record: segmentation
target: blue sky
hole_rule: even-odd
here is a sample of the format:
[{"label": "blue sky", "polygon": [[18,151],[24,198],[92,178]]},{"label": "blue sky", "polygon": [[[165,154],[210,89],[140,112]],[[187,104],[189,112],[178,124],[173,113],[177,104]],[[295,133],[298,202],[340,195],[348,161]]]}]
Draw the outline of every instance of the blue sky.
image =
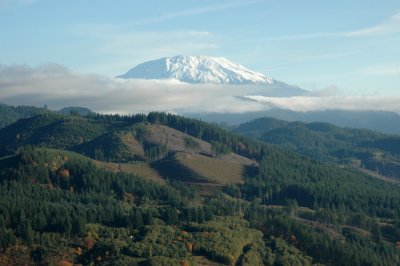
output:
[{"label": "blue sky", "polygon": [[306,0],[302,1],[290,0],[209,1],[205,0],[193,1],[123,1],[87,0],[83,1],[59,0],[0,0],[0,65],[26,64],[34,67],[48,63],[57,63],[79,73],[96,73],[108,76],[113,76],[123,73],[143,61],[180,54],[221,56],[279,80],[311,90],[333,89],[350,96],[400,96],[400,0],[370,1],[360,0],[344,1]]}]

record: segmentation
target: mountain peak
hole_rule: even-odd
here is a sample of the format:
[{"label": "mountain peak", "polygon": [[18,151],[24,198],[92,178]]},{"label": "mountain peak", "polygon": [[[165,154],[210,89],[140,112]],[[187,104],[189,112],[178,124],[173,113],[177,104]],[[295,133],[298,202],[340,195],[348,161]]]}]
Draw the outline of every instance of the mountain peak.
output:
[{"label": "mountain peak", "polygon": [[250,70],[241,65],[232,62],[222,57],[198,56],[189,56],[180,55],[172,57],[166,57],[151,61],[146,62],[138,65],[124,74],[116,78],[131,79],[174,79],[188,83],[203,83],[226,84],[268,84],[273,85],[273,79],[261,73]]}]

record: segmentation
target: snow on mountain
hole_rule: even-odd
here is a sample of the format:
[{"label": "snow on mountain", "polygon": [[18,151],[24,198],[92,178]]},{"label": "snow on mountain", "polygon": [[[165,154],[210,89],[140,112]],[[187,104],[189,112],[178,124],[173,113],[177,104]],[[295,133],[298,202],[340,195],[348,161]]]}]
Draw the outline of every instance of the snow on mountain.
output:
[{"label": "snow on mountain", "polygon": [[[261,73],[250,70],[238,64],[236,64],[224,58],[204,56],[176,56],[172,57],[166,57],[156,60],[143,63],[138,65],[124,74],[116,77],[124,79],[141,79],[164,80],[174,80],[191,84],[213,84],[236,85],[246,85],[245,88],[247,96],[287,97],[307,95],[309,92],[300,88],[271,78]],[[235,95],[238,97],[243,97],[243,95]]]},{"label": "snow on mountain", "polygon": [[176,56],[172,57],[166,57],[156,60],[143,63],[138,65],[126,73],[117,78],[131,79],[129,78],[140,79],[174,79],[188,83],[203,83],[226,84],[267,84],[271,85],[275,82],[273,79],[261,73],[249,70],[243,66],[234,63],[224,58],[204,56]]}]

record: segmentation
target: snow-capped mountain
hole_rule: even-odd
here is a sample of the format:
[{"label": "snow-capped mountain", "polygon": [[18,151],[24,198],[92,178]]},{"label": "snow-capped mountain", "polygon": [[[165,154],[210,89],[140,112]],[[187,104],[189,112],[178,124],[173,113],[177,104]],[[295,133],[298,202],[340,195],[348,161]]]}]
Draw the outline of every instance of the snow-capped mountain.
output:
[{"label": "snow-capped mountain", "polygon": [[[193,84],[214,84],[237,85],[245,85],[248,87],[246,91],[252,95],[275,97],[287,97],[304,95],[309,92],[302,89],[271,78],[261,73],[250,70],[241,65],[232,62],[224,58],[219,57],[199,56],[176,56],[172,57],[167,57],[143,63],[138,65],[124,74],[116,78],[129,79],[178,80],[178,81]],[[247,86],[249,85],[257,85],[255,86]]]},{"label": "snow-capped mountain", "polygon": [[173,57],[166,57],[156,60],[143,63],[138,65],[126,73],[117,78],[155,79],[176,79],[182,82],[191,83],[203,83],[226,84],[273,84],[273,79],[263,74],[248,69],[243,66],[234,63],[224,58],[219,57],[199,56],[175,56]]}]

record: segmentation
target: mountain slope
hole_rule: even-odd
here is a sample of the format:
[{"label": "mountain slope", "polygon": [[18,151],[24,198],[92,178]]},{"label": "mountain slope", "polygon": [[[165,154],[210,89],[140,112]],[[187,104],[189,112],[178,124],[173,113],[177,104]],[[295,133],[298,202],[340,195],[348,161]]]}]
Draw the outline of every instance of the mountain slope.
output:
[{"label": "mountain slope", "polygon": [[227,84],[273,84],[273,79],[257,72],[252,71],[240,65],[231,62],[224,58],[211,57],[205,56],[177,56],[173,57],[166,57],[156,60],[150,61],[140,64],[129,71],[125,74],[117,77],[122,78],[155,79],[176,79],[183,82],[192,83],[204,83]]}]

